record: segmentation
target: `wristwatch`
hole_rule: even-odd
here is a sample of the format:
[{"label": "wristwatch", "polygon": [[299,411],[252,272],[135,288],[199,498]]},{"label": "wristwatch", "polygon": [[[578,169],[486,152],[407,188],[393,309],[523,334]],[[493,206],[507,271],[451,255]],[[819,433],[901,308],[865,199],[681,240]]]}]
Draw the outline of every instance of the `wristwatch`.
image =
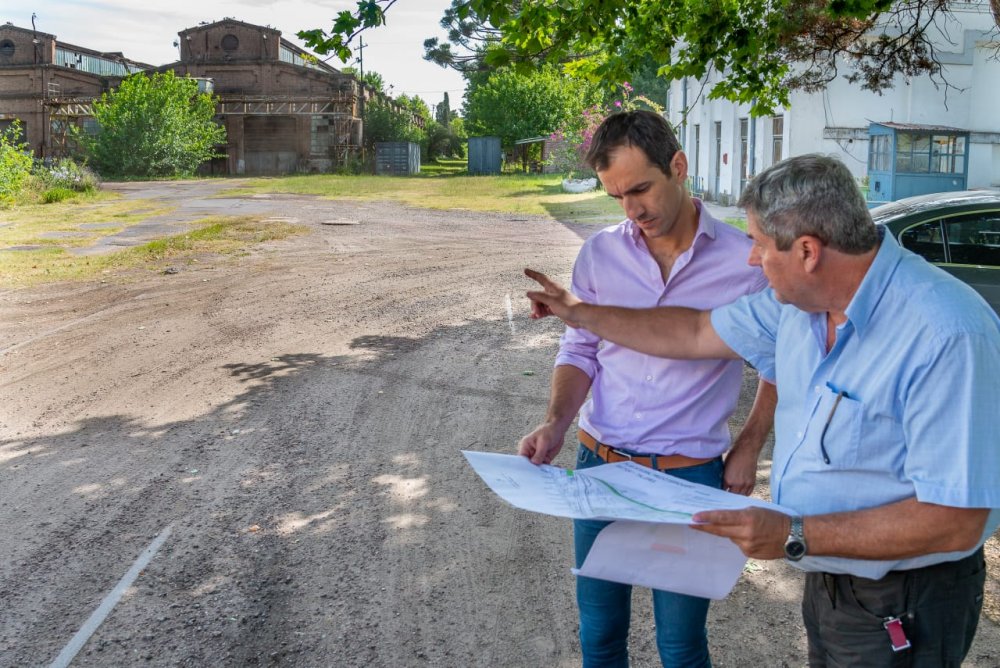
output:
[{"label": "wristwatch", "polygon": [[807,546],[804,538],[803,529],[803,518],[800,516],[792,516],[790,531],[784,545],[784,551],[787,558],[792,561],[798,561],[807,553]]}]

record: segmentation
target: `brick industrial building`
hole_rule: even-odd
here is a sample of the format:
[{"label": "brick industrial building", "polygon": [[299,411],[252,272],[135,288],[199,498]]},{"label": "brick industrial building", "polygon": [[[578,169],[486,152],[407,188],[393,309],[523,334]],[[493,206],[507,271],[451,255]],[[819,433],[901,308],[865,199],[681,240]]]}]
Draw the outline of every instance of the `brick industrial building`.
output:
[{"label": "brick industrial building", "polygon": [[61,156],[67,151],[66,130],[71,124],[92,130],[91,102],[131,73],[168,71],[205,80],[219,99],[217,114],[227,130],[226,156],[207,167],[217,174],[274,174],[310,171],[328,171],[359,152],[362,141],[361,106],[366,98],[380,95],[351,76],[325,64],[285,39],[277,29],[226,19],[180,31],[178,41],[180,56],[178,62],[156,67],[129,60],[120,53],[103,53],[59,42],[55,36],[7,24],[0,26],[0,129],[19,118],[24,125],[26,142],[39,157]]},{"label": "brick industrial building", "polygon": [[90,116],[90,101],[119,84],[123,77],[151,67],[127,59],[120,53],[103,53],[57,41],[54,35],[17,27],[9,24],[0,25],[0,130],[4,130],[16,120],[21,120],[25,140],[38,157],[48,157],[65,152],[66,131],[69,125],[84,125]]}]

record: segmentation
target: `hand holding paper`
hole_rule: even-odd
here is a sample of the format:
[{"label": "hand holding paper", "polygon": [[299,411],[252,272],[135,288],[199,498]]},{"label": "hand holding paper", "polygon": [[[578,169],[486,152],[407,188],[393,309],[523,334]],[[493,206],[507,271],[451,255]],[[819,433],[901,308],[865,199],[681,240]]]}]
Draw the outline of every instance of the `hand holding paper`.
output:
[{"label": "hand holding paper", "polygon": [[[711,598],[724,598],[736,582],[747,559],[725,531],[741,531],[744,515],[782,518],[789,511],[764,501],[696,484],[629,462],[611,464],[575,471],[546,465],[534,466],[526,457],[480,452],[462,451],[472,467],[495,493],[515,507],[562,517],[608,520],[614,522],[601,532],[578,574],[586,576]],[[688,525],[702,517],[718,523],[705,531],[696,531]],[[735,524],[722,524],[727,519]]]}]

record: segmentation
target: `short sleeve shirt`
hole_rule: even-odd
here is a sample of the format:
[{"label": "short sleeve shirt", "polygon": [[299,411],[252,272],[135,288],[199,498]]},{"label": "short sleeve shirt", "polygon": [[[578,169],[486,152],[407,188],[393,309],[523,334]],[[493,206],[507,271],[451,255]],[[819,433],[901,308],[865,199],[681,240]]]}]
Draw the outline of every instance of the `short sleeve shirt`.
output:
[{"label": "short sleeve shirt", "polygon": [[[712,311],[712,327],[729,346],[777,383],[779,399],[775,417],[776,440],[771,477],[772,500],[805,515],[857,510],[885,505],[915,496],[919,501],[956,507],[1000,509],[1000,398],[1000,319],[973,289],[899,246],[890,234],[885,234],[877,255],[846,310],[847,321],[838,326],[834,347],[826,353],[826,313],[808,313],[777,301],[771,289]],[[797,565],[805,569],[878,578],[889,570],[908,569],[959,558],[969,553],[940,553],[896,561],[877,561],[808,556]],[[992,511],[983,540],[1000,525],[1000,512]]]}]

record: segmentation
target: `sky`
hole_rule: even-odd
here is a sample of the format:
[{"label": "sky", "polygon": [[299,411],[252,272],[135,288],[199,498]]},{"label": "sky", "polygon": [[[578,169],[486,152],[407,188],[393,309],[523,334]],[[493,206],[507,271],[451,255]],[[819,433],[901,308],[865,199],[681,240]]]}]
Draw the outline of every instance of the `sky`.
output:
[{"label": "sky", "polygon": [[[0,21],[31,29],[31,13],[36,13],[35,26],[39,31],[55,35],[60,41],[100,51],[121,51],[128,58],[156,66],[177,61],[179,52],[173,44],[181,30],[228,17],[259,25],[268,25],[281,31],[282,37],[299,46],[305,46],[294,34],[300,30],[315,28],[329,29],[337,12],[356,7],[356,0],[199,0],[0,0]],[[364,70],[380,72],[391,95],[419,95],[429,106],[438,104],[447,90],[452,109],[460,105],[465,83],[458,73],[423,60],[423,41],[431,36],[446,41],[446,34],[438,23],[451,0],[399,0],[386,14],[387,25],[362,33]],[[337,69],[346,66],[335,57],[327,62]]]}]

